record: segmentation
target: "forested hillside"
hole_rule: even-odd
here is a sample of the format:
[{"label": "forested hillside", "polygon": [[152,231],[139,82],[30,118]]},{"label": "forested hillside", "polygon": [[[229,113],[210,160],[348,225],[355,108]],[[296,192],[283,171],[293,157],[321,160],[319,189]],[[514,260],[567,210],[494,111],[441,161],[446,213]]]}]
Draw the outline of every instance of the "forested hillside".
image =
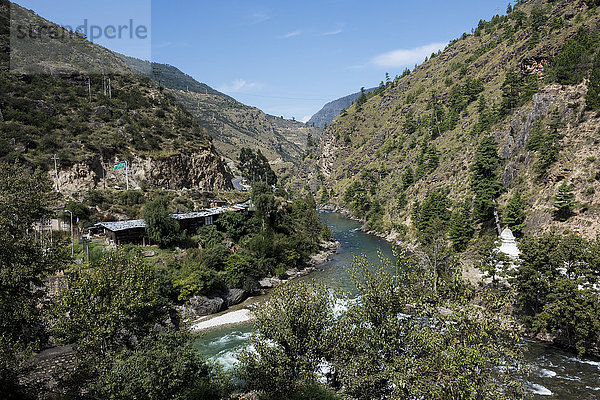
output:
[{"label": "forested hillside", "polygon": [[158,187],[170,184],[172,188],[179,187],[229,188],[231,177],[214,149],[210,136],[172,96],[160,90],[149,79],[143,79],[132,73],[119,56],[76,35],[66,34],[55,39],[49,35],[30,42],[25,50],[16,47],[9,56],[10,8],[14,25],[63,29],[17,5],[3,1],[0,5],[2,30],[0,34],[4,62],[0,74],[0,159],[8,161],[18,160],[34,168],[54,169],[54,154],[58,157],[57,165],[59,186],[66,192],[107,187],[123,187],[126,183],[122,173],[112,174],[113,163],[128,160],[132,188],[137,186]]},{"label": "forested hillside", "polygon": [[508,7],[507,13],[479,23],[472,33],[466,33],[410,72],[387,82],[373,92],[362,96],[330,124],[321,139],[315,163],[307,162],[305,168],[322,203],[332,203],[350,209],[355,216],[366,219],[368,228],[399,238],[415,239],[431,226],[433,216],[437,216],[459,247],[461,241],[468,243],[474,227],[478,233],[495,230],[495,214],[502,224],[520,233],[535,233],[569,229],[591,238],[596,235],[599,222],[600,166],[598,147],[600,140],[600,76],[598,67],[600,59],[600,16],[596,3],[591,1],[552,1],[530,0]]}]

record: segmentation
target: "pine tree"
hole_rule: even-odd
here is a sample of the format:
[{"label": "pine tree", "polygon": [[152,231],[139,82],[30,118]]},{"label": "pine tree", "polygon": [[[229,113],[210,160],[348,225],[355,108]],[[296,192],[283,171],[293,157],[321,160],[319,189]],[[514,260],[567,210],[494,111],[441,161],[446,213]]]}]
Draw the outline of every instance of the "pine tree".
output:
[{"label": "pine tree", "polygon": [[367,97],[365,92],[365,88],[363,86],[360,91],[361,94],[360,95],[355,102],[357,110],[359,110],[361,109],[363,104],[367,101]]},{"label": "pine tree", "polygon": [[456,251],[461,252],[466,249],[473,234],[471,208],[469,203],[465,202],[462,206],[454,210],[449,223],[449,230],[448,235]]},{"label": "pine tree", "polygon": [[474,163],[472,166],[471,183],[471,187],[475,195],[474,204],[474,216],[481,221],[488,221],[492,219],[495,206],[495,199],[501,194],[504,189],[503,184],[497,181],[497,168],[500,161],[497,147],[494,141],[491,137],[485,137],[481,142],[477,149]]},{"label": "pine tree", "polygon": [[558,192],[555,197],[554,207],[556,208],[555,213],[555,218],[560,221],[566,221],[572,214],[575,206],[575,202],[574,187],[563,182],[558,189]]},{"label": "pine tree", "polygon": [[[586,94],[586,105],[588,109],[600,111],[600,68],[596,68],[598,67],[592,69],[588,84],[588,90]],[[594,63],[597,67],[600,62],[600,53],[597,55]]]},{"label": "pine tree", "polygon": [[511,113],[515,108],[519,106],[520,93],[522,85],[521,75],[516,70],[511,70],[506,73],[505,80],[501,87],[502,91],[502,96],[501,111],[502,115],[507,115]]},{"label": "pine tree", "polygon": [[417,128],[418,128],[417,123],[414,118],[414,115],[412,111],[409,111],[406,116],[403,126],[403,130],[407,135],[411,135],[416,132]]},{"label": "pine tree", "polygon": [[402,181],[403,189],[405,190],[411,186],[414,183],[415,179],[414,177],[412,168],[408,167],[404,174],[403,173]]},{"label": "pine tree", "polygon": [[328,203],[329,201],[329,192],[325,186],[323,186],[321,196],[319,201],[321,205],[324,205]]},{"label": "pine tree", "polygon": [[516,189],[513,195],[507,204],[503,216],[504,222],[507,227],[512,230],[513,233],[518,236],[520,235],[522,230],[525,226],[525,222],[526,216],[524,210],[524,203],[521,196],[520,192]]}]

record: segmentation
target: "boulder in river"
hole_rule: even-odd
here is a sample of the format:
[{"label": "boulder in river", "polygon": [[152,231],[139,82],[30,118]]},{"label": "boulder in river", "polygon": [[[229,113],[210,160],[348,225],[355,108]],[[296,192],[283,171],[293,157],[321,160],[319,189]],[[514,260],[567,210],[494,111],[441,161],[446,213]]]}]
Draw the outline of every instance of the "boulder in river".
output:
[{"label": "boulder in river", "polygon": [[226,308],[225,300],[220,297],[211,297],[211,298],[204,296],[193,296],[190,300],[190,306],[193,311],[199,316],[210,315],[222,311]]},{"label": "boulder in river", "polygon": [[239,304],[240,303],[244,301],[247,297],[247,292],[242,289],[232,288],[234,289],[228,289],[223,298],[224,298],[225,302],[228,307]]}]

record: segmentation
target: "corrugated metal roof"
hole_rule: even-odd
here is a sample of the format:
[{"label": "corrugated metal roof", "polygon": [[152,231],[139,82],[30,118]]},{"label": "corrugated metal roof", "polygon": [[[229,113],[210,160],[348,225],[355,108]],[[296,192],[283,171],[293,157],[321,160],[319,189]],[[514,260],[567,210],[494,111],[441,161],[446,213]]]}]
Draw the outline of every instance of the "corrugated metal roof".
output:
[{"label": "corrugated metal roof", "polygon": [[96,226],[102,227],[111,231],[114,232],[132,229],[142,228],[146,228],[146,223],[142,218],[137,220],[132,220],[109,222],[101,222],[96,224]]},{"label": "corrugated metal roof", "polygon": [[[246,208],[243,204],[239,204],[229,207],[215,207],[194,212],[172,214],[172,217],[177,220],[183,220],[201,218],[211,216],[215,216],[228,211],[240,211]],[[108,222],[101,222],[96,224],[95,226],[102,227],[113,232],[141,228],[146,228],[146,223],[142,218],[137,220],[132,220]]]},{"label": "corrugated metal roof", "polygon": [[229,210],[220,207],[216,207],[212,208],[195,212],[172,214],[172,217],[177,220],[192,219],[210,216],[214,216]]}]

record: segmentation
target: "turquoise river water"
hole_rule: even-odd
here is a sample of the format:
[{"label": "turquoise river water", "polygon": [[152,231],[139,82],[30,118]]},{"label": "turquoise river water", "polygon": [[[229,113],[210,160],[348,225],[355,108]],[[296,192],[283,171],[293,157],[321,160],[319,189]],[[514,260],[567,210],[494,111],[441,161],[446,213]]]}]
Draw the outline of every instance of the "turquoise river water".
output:
[{"label": "turquoise river water", "polygon": [[[578,359],[572,354],[544,344],[531,341],[527,343],[526,360],[531,366],[531,373],[527,380],[527,387],[535,399],[552,399],[577,400],[600,399],[600,361],[588,358]],[[378,250],[391,259],[392,251],[390,244],[379,238],[361,232],[359,223],[348,219],[337,213],[320,213],[322,220],[328,224],[334,236],[342,245],[337,254],[333,255],[330,261],[320,266],[318,271],[311,274],[308,278],[322,282],[333,288],[350,289],[351,281],[346,271],[355,255],[365,254],[371,261],[376,261]],[[214,328],[200,335],[196,342],[196,347],[204,356],[221,364],[230,369],[236,362],[235,351],[246,345],[252,329],[250,322],[238,325]]]}]

